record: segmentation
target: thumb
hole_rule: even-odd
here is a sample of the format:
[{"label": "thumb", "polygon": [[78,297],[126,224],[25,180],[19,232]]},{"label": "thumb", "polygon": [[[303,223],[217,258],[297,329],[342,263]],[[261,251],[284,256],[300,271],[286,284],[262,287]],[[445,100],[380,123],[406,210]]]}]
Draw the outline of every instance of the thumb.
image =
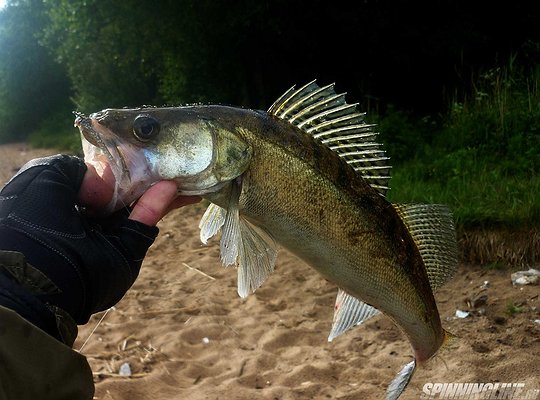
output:
[{"label": "thumb", "polygon": [[172,203],[177,196],[177,186],[175,182],[171,181],[160,181],[147,190],[136,203],[129,217],[129,219],[137,221],[147,225],[153,226],[166,215],[169,210]]}]

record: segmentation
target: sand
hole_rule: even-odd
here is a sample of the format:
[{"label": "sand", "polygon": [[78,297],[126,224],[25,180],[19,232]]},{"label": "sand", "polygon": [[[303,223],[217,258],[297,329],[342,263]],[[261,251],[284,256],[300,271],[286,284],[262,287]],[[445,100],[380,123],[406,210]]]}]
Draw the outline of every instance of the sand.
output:
[{"label": "sand", "polygon": [[[327,339],[331,324],[336,287],[290,253],[281,250],[274,274],[253,294],[246,299],[239,298],[236,292],[236,270],[220,267],[218,239],[205,246],[200,243],[197,225],[205,207],[200,204],[174,211],[159,223],[160,234],[148,253],[138,280],[121,301],[111,310],[94,315],[88,324],[81,327],[75,347],[87,357],[94,372],[96,387],[95,399],[106,400],[224,399],[231,400],[264,399],[383,399],[387,385],[404,364],[411,360],[411,349],[405,337],[386,316],[378,316],[329,343]],[[526,389],[540,390],[540,322],[540,286],[512,286],[509,268],[492,269],[476,265],[460,265],[458,276],[437,292],[436,296],[444,327],[458,338],[415,374],[402,399],[419,399],[425,383],[484,382],[524,383]],[[4,183],[27,159],[54,152],[50,150],[32,150],[21,144],[0,146],[0,177]],[[122,376],[119,372],[124,363],[130,364],[131,376]],[[455,318],[456,309],[471,312],[468,318]]]}]

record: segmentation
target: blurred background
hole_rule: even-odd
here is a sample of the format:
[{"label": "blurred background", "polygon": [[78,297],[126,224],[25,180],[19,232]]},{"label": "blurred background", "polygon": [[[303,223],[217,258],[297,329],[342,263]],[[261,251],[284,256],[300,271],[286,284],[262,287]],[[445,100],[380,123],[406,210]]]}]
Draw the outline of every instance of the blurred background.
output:
[{"label": "blurred background", "polygon": [[488,1],[335,1],[247,0],[234,1],[211,0],[147,1],[125,0],[7,0],[0,11],[0,142],[27,141],[36,146],[50,146],[79,152],[77,130],[72,127],[73,110],[88,113],[111,107],[150,105],[179,105],[196,102],[224,104],[264,109],[293,84],[301,85],[315,78],[321,84],[335,82],[337,92],[347,92],[347,101],[358,102],[368,121],[376,123],[394,168],[390,200],[450,203],[460,228],[501,227],[536,229],[540,221],[540,98],[539,94],[540,26],[539,0],[507,2],[503,7]]}]

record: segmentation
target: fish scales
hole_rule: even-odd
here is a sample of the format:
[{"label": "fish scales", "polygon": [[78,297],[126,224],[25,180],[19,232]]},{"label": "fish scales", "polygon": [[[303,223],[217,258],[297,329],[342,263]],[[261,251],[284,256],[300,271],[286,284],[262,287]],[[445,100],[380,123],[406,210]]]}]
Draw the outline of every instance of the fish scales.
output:
[{"label": "fish scales", "polygon": [[[423,263],[410,235],[392,206],[363,180],[353,169],[333,152],[311,136],[269,115],[236,109],[217,109],[221,115],[231,112],[230,122],[241,119],[247,128],[242,128],[239,133],[256,148],[245,178],[247,183],[240,198],[240,211],[255,224],[264,226],[282,245],[314,267],[326,278],[350,294],[383,311],[402,326],[409,325],[404,330],[411,341],[420,361],[428,359],[440,346],[442,339],[442,328]],[[431,323],[426,329],[421,329],[416,322],[418,318]],[[431,348],[425,350],[427,342]]]},{"label": "fish scales", "polygon": [[389,203],[385,198],[390,168],[370,125],[363,123],[363,116],[329,85],[320,88],[313,80],[299,89],[291,88],[266,112],[218,105],[127,109],[107,109],[86,117],[78,113],[75,123],[81,131],[86,161],[99,167],[104,175],[108,164],[115,178],[115,194],[110,205],[110,211],[135,200],[153,183],[163,179],[174,179],[178,184],[180,194],[205,196],[211,203],[200,223],[201,239],[204,243],[221,229],[220,251],[223,265],[237,265],[239,295],[245,296],[259,287],[273,270],[277,252],[276,242],[298,256],[339,288],[329,341],[381,311],[392,319],[408,337],[416,357],[402,369],[388,387],[387,399],[397,399],[405,389],[416,368],[416,360],[421,363],[433,357],[449,335],[442,327],[433,292],[451,277],[457,266],[457,248],[451,212],[443,205],[398,205]]}]

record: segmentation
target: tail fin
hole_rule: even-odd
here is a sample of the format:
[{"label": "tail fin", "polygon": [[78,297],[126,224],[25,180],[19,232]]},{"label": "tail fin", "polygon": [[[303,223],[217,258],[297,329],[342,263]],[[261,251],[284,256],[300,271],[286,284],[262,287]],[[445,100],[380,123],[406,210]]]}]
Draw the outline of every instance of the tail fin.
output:
[{"label": "tail fin", "polygon": [[[414,359],[405,365],[396,376],[389,385],[387,389],[387,400],[397,400],[404,391],[408,385],[416,369],[416,359]],[[441,346],[439,349],[439,351],[455,341],[458,337],[445,330],[443,330],[444,338]],[[434,358],[432,356],[430,359]]]},{"label": "tail fin", "polygon": [[416,360],[414,359],[405,365],[400,371],[390,384],[387,389],[387,400],[397,400],[403,392],[407,386],[411,379],[416,369]]}]

